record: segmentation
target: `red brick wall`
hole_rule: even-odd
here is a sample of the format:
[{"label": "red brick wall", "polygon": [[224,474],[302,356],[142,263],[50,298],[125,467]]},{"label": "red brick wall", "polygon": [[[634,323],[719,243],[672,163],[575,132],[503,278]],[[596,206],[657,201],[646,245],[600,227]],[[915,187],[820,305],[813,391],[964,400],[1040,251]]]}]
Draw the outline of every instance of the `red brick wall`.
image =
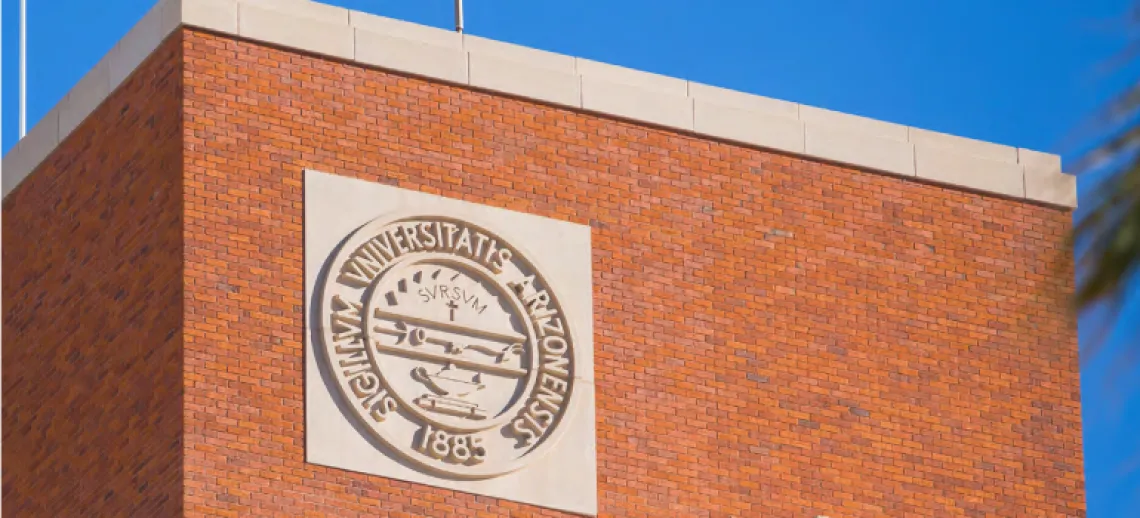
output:
[{"label": "red brick wall", "polygon": [[593,229],[600,510],[605,516],[1083,516],[1084,510],[1075,320],[1066,310],[1073,274],[1062,240],[1071,219],[1067,211],[801,159],[402,76],[193,31],[185,36],[185,434],[186,509],[190,515],[367,515],[498,516],[560,513],[303,463],[302,169],[306,167],[590,225]]},{"label": "red brick wall", "polygon": [[3,516],[8,517],[134,516],[175,516],[182,512],[182,364],[181,360],[182,280],[181,204],[180,37],[172,37],[66,139],[47,160],[3,201]]}]

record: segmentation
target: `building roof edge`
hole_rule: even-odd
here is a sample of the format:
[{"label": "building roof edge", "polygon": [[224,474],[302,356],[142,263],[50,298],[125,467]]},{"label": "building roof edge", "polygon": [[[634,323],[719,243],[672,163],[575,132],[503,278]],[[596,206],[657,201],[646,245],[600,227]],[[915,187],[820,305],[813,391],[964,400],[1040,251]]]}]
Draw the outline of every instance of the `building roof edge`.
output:
[{"label": "building roof edge", "polygon": [[1062,172],[1060,156],[934,132],[760,96],[411,23],[306,0],[161,0],[3,158],[2,189],[4,198],[43,160],[178,27],[188,26],[390,70],[763,148],[979,191],[1066,207],[1077,206],[1077,179]]}]

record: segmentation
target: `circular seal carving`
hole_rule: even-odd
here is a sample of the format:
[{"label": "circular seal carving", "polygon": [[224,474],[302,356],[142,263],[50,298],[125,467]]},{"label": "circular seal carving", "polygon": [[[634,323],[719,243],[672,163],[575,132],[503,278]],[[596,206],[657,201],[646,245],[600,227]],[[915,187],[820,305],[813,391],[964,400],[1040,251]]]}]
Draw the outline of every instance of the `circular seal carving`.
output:
[{"label": "circular seal carving", "polygon": [[361,424],[402,458],[435,474],[467,479],[487,478],[517,470],[553,446],[573,395],[575,367],[574,343],[560,304],[542,275],[518,249],[483,227],[457,219],[428,215],[376,219],[350,234],[327,266],[319,298],[321,348],[344,400]]}]

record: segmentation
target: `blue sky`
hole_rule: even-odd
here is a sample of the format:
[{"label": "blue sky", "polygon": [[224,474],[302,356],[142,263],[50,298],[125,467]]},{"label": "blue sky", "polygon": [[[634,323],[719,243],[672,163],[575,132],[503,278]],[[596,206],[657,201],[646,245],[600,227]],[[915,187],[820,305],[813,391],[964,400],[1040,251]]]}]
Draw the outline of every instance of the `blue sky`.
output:
[{"label": "blue sky", "polygon": [[[1077,129],[1103,101],[1127,85],[1139,67],[1113,72],[1108,61],[1126,42],[1121,20],[1128,6],[1127,0],[959,0],[954,2],[882,0],[856,2],[833,0],[724,0],[699,2],[692,0],[581,0],[575,1],[467,0],[466,25],[469,33],[846,112],[1005,144],[1063,153],[1070,162],[1084,134]],[[1127,516],[1140,505],[1140,440],[1134,431],[1140,427],[1140,361],[1130,360],[1127,346],[1139,338],[1118,323],[1136,321],[1140,308],[1125,305],[1117,321],[1106,321],[1099,312],[1081,318],[1082,348],[1092,342],[1093,332],[1105,328],[1106,342],[1082,369],[1089,517]],[[29,0],[29,128],[146,12],[154,0]],[[6,152],[17,138],[17,42],[18,0],[3,0],[2,62],[2,111],[0,147]],[[452,3],[447,0],[381,1],[337,0],[330,3],[435,26],[450,28]],[[1081,179],[1081,190],[1087,192],[1093,179]],[[1082,195],[1081,203],[1086,206],[1094,200]]]}]

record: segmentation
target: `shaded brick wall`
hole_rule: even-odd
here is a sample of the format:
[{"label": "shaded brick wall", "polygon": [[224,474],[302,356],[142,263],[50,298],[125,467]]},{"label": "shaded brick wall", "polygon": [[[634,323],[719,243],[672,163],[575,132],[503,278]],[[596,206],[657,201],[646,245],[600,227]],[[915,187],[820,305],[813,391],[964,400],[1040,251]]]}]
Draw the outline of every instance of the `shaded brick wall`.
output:
[{"label": "shaded brick wall", "polygon": [[1084,515],[1075,321],[1065,310],[1073,273],[1061,243],[1070,221],[1069,212],[781,155],[411,78],[199,32],[188,32],[185,41],[185,186],[186,510],[193,516],[303,515],[503,516],[560,513],[303,463],[302,170],[306,167],[585,224],[593,227],[600,510],[604,516],[1080,516]]},{"label": "shaded brick wall", "polygon": [[181,40],[173,35],[3,202],[3,516],[8,517],[131,516],[175,516],[182,512],[182,340],[181,123],[180,118]]}]

